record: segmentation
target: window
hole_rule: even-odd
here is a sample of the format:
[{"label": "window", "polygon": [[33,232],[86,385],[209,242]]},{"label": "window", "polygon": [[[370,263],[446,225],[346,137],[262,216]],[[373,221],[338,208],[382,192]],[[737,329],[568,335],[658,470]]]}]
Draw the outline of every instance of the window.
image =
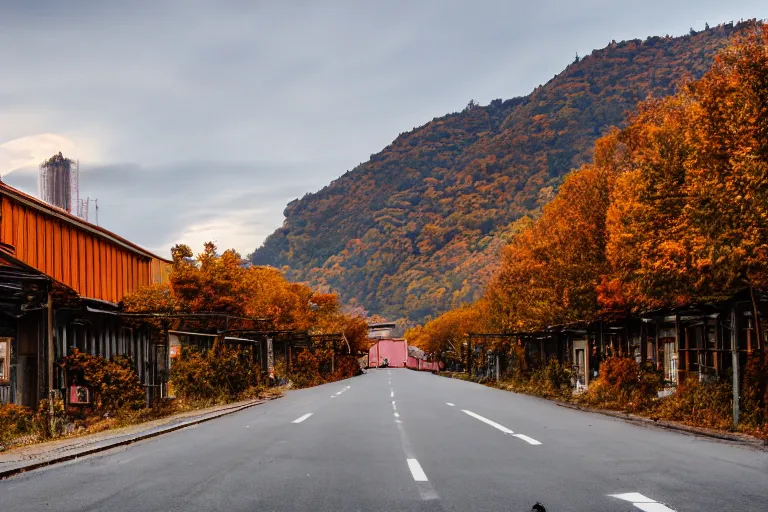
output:
[{"label": "window", "polygon": [[10,338],[0,338],[0,383],[9,381],[10,377]]}]

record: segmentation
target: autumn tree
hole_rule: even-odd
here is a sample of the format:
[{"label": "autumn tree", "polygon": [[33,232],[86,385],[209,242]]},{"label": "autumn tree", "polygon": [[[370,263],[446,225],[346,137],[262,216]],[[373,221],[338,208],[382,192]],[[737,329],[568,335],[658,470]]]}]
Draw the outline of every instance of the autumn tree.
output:
[{"label": "autumn tree", "polygon": [[457,358],[461,352],[461,346],[469,333],[487,331],[485,303],[481,301],[471,305],[467,305],[451,310],[428,322],[423,326],[419,326],[406,331],[405,336],[409,343],[428,353],[453,353]]},{"label": "autumn tree", "polygon": [[605,219],[613,177],[612,166],[602,164],[603,153],[611,153],[602,147],[613,147],[616,138],[613,133],[601,143],[596,154],[597,164],[585,166],[567,176],[557,196],[545,209],[542,216],[516,236],[510,245],[503,249],[500,269],[488,287],[486,296],[492,318],[497,329],[504,332],[539,329],[551,325],[592,319],[598,310],[596,287],[606,269],[605,252]]},{"label": "autumn tree", "polygon": [[607,255],[612,267],[612,275],[606,281],[605,288],[615,290],[622,285],[624,298],[636,307],[643,307],[724,298],[744,289],[764,289],[768,284],[768,91],[768,32],[764,26],[755,25],[752,31],[717,56],[711,69],[699,80],[688,84],[673,98],[647,102],[619,137],[626,148],[627,171],[619,178],[611,199]]},{"label": "autumn tree", "polygon": [[252,321],[237,318],[258,319],[275,329],[306,331],[314,329],[318,332],[345,334],[357,346],[363,343],[362,331],[364,322],[342,314],[338,297],[333,294],[316,293],[304,284],[289,282],[277,268],[249,265],[233,249],[218,254],[216,246],[210,242],[205,244],[203,252],[193,257],[189,246],[177,245],[172,250],[173,266],[168,283],[149,286],[125,297],[123,303],[127,312],[178,313],[211,313],[231,315],[232,319],[226,323],[216,318],[186,320],[188,328],[211,329],[254,327]]}]

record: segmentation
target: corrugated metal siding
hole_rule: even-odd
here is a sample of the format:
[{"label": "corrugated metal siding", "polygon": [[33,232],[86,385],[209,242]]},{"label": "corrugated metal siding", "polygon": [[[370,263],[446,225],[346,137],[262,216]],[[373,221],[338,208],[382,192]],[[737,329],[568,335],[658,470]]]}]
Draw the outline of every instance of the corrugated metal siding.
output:
[{"label": "corrugated metal siding", "polygon": [[[152,259],[132,252],[78,227],[17,202],[8,197],[2,197],[0,212],[0,241],[15,247],[15,257],[38,270],[71,287],[84,297],[119,303],[124,295],[153,282]],[[157,261],[158,267],[165,262]]]},{"label": "corrugated metal siding", "polygon": [[153,259],[151,265],[152,279],[152,283],[165,283],[169,282],[172,265],[169,263],[157,259]]}]

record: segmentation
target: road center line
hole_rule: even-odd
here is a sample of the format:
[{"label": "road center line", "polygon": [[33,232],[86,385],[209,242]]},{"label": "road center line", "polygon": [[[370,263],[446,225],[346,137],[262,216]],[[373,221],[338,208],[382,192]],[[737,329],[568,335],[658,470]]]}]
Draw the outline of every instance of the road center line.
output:
[{"label": "road center line", "polygon": [[427,482],[428,478],[416,458],[408,458],[407,461],[410,470],[415,481],[420,482]]},{"label": "road center line", "polygon": [[295,424],[301,423],[314,414],[312,413],[308,413],[300,417],[293,421],[291,422]]},{"label": "road center line", "polygon": [[[438,500],[439,496],[427,479],[425,474],[415,457],[415,453],[406,434],[402,423],[399,419],[395,419],[396,426],[400,435],[402,448],[409,467],[416,483],[421,499],[426,501],[433,500]],[[414,468],[418,468],[416,471]]]},{"label": "road center line", "polygon": [[523,434],[513,434],[513,436],[522,440],[532,445],[541,445],[542,443],[530,437]]},{"label": "road center line", "polygon": [[507,434],[514,434],[513,431],[493,421],[468,410],[461,410],[465,413],[470,416],[491,426]]}]

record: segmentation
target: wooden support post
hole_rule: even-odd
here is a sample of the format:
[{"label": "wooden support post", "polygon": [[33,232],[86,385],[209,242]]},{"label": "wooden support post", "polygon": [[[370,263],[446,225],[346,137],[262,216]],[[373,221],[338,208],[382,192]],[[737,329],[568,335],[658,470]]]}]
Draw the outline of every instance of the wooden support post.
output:
[{"label": "wooden support post", "polygon": [[468,350],[468,363],[467,361],[469,375],[471,378],[473,374],[472,367],[472,339],[471,334],[468,338],[468,342],[467,346]]},{"label": "wooden support post", "polygon": [[739,407],[739,364],[738,341],[738,334],[736,309],[734,305],[731,310],[731,344],[733,381],[732,385],[733,389],[733,423],[734,427],[738,427],[739,421],[740,410]]},{"label": "wooden support post", "polygon": [[718,381],[721,373],[721,360],[719,351],[721,346],[719,323],[719,313],[715,316],[714,327],[714,332],[715,340],[714,344],[713,361],[716,377]]},{"label": "wooden support post", "polygon": [[680,333],[680,318],[679,314],[675,314],[675,350],[678,354],[678,373],[677,380],[679,384],[680,378],[683,374],[683,370],[681,367],[684,360],[680,356],[680,344],[681,340]]},{"label": "wooden support post", "polygon": [[654,351],[655,349],[654,358],[655,366],[657,371],[662,369],[662,363],[659,356],[659,343],[660,337],[659,333],[660,327],[660,322],[656,318],[655,323]]},{"label": "wooden support post", "polygon": [[51,433],[55,432],[54,417],[54,400],[55,396],[53,386],[53,364],[55,355],[54,352],[54,345],[53,334],[54,330],[53,321],[53,299],[52,294],[49,290],[47,298],[47,385],[49,404],[49,416]]},{"label": "wooden support post", "polygon": [[585,343],[585,381],[584,383],[585,387],[589,387],[590,373],[591,369],[590,368],[591,346],[591,339],[587,335]]},{"label": "wooden support post", "polygon": [[600,365],[603,360],[605,353],[604,332],[603,322],[601,321],[599,325],[600,327],[600,334],[599,349],[597,357],[598,363],[598,375],[600,371]]}]

